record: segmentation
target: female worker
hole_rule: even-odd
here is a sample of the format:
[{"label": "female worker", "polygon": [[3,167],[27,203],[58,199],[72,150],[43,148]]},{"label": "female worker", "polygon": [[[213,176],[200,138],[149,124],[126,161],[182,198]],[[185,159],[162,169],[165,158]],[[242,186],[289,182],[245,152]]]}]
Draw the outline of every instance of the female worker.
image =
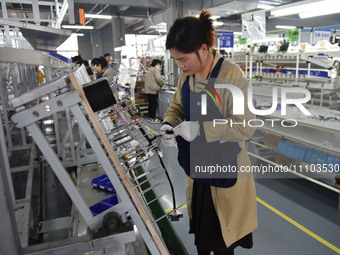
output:
[{"label": "female worker", "polygon": [[[233,96],[230,90],[216,85],[223,84],[235,86],[238,90],[242,91],[245,99],[247,98],[247,81],[239,67],[224,58],[212,48],[215,44],[215,32],[211,19],[211,13],[207,10],[202,10],[198,19],[190,16],[176,20],[168,32],[166,43],[166,47],[181,70],[177,90],[172,100],[172,104],[165,114],[161,129],[162,139],[163,144],[167,146],[178,146],[178,160],[187,175],[187,202],[190,220],[190,232],[195,234],[195,243],[199,255],[208,254],[212,251],[216,254],[234,254],[234,250],[237,246],[252,248],[252,233],[257,227],[257,214],[254,181],[252,175],[241,173],[240,166],[250,166],[250,161],[245,146],[245,141],[253,135],[254,129],[246,124],[255,117],[244,104],[244,114],[240,115],[233,114]],[[232,169],[237,169],[220,175],[205,175],[195,170],[218,165]],[[223,125],[214,125],[213,119],[223,120]]]},{"label": "female worker", "polygon": [[[91,64],[94,68],[96,73],[96,76],[97,78],[106,77],[106,80],[107,78],[109,84],[111,85],[117,81],[114,79],[118,73],[113,69],[111,65],[110,66],[104,57],[99,57],[101,58],[96,58],[92,59]],[[118,94],[118,90],[117,86],[114,86],[113,88],[113,92],[117,100],[119,99]]]},{"label": "female worker", "polygon": [[161,61],[155,58],[152,62],[150,67],[145,75],[145,92],[148,96],[148,100],[149,108],[148,107],[149,121],[151,123],[161,123],[161,121],[160,120],[156,118],[156,114],[158,95],[158,91],[160,87],[164,84],[164,82],[161,76]]}]

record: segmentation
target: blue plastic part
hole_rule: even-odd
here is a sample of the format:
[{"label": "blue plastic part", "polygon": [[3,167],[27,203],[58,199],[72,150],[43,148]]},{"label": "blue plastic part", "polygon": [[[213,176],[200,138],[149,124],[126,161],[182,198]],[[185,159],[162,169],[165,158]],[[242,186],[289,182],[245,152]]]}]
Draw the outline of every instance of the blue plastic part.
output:
[{"label": "blue plastic part", "polygon": [[107,175],[105,174],[102,175],[95,178],[91,181],[92,186],[98,189],[106,191],[111,193],[115,193],[116,191]]},{"label": "blue plastic part", "polygon": [[[94,216],[110,208],[118,203],[118,199],[116,194],[113,194],[113,195],[94,205],[89,208],[92,212]],[[95,188],[105,191],[113,193],[116,193],[116,191],[107,175],[103,174],[95,178],[91,181],[92,186]],[[131,219],[131,218],[128,212],[126,212],[127,219]],[[131,201],[136,209],[137,211],[137,208],[133,200],[131,198]],[[122,181],[121,178],[120,181]]]},{"label": "blue plastic part", "polygon": [[112,207],[117,204],[118,204],[118,198],[116,194],[114,194],[109,197],[103,200],[102,201],[91,206],[90,209],[94,216],[95,216]]},{"label": "blue plastic part", "polygon": [[287,142],[280,140],[277,147],[277,152],[279,153],[295,159],[297,160],[304,161],[304,159],[306,152],[306,148],[298,145]]},{"label": "blue plastic part", "polygon": [[303,147],[298,145],[283,141],[279,141],[277,149],[278,154],[279,153],[298,160],[304,162],[312,164],[318,164],[335,165],[340,163],[340,156],[339,156],[322,151],[316,149]]},{"label": "blue plastic part", "polygon": [[[328,71],[314,70],[310,70],[310,75],[313,76],[319,77],[323,77],[327,78],[328,76]],[[280,73],[285,74],[289,73],[295,75],[296,73],[296,69],[288,69],[282,68],[280,71]],[[270,68],[263,68],[262,71],[264,73],[276,73],[276,69]],[[306,75],[308,74],[308,70],[299,70],[298,73],[300,75]],[[257,68],[253,68],[253,72],[257,72]]]},{"label": "blue plastic part", "polygon": [[276,70],[272,68],[263,68],[262,71],[264,73],[276,73]]},{"label": "blue plastic part", "polygon": [[53,56],[54,57],[67,63],[72,63],[72,60],[71,59],[61,55],[54,51],[49,51],[49,55]]},{"label": "blue plastic part", "polygon": [[305,161],[309,163],[316,164],[323,164],[332,165],[339,164],[340,162],[340,157],[336,155],[314,149],[308,149],[305,157]]}]

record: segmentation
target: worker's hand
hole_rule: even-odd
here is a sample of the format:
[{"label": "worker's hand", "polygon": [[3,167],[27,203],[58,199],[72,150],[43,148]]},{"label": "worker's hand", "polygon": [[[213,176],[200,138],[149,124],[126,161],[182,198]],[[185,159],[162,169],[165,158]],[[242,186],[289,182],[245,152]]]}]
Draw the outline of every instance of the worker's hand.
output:
[{"label": "worker's hand", "polygon": [[179,136],[178,135],[182,136],[185,140],[189,142],[193,141],[196,137],[200,135],[200,126],[198,122],[199,121],[184,121],[173,129],[174,131],[175,136]]},{"label": "worker's hand", "polygon": [[162,142],[165,146],[174,147],[177,145],[177,144],[173,130],[173,127],[168,124],[164,124],[161,126],[160,133],[162,136]]}]

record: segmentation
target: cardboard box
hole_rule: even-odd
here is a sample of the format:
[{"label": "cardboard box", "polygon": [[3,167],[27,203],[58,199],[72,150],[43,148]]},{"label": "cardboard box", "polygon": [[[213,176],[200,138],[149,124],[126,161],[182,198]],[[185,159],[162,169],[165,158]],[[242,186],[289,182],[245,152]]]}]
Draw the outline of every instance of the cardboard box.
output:
[{"label": "cardboard box", "polygon": [[276,150],[277,147],[280,139],[280,137],[269,134],[264,134],[264,145],[268,147]]},{"label": "cardboard box", "polygon": [[145,82],[143,81],[136,81],[135,88],[144,88],[145,86]]},{"label": "cardboard box", "polygon": [[289,157],[279,153],[276,153],[275,163],[286,166],[290,166],[288,167],[295,165],[301,165],[301,162],[300,161]]},{"label": "cardboard box", "polygon": [[[148,103],[144,100],[146,99],[135,99],[135,104],[143,104]],[[127,102],[126,100],[126,105],[131,105],[132,104],[132,100],[128,100]]]}]

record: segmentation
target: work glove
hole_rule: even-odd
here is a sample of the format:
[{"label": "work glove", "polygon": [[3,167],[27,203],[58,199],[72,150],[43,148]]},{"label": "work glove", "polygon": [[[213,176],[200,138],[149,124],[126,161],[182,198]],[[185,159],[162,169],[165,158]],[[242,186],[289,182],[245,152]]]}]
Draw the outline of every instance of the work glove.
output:
[{"label": "work glove", "polygon": [[173,127],[168,124],[164,124],[161,126],[160,133],[162,136],[162,143],[165,145],[163,146],[175,147],[177,144],[173,130]]},{"label": "work glove", "polygon": [[173,129],[174,131],[175,136],[179,136],[178,135],[182,136],[185,140],[189,142],[193,141],[196,137],[200,135],[200,126],[198,121],[184,121]]}]

